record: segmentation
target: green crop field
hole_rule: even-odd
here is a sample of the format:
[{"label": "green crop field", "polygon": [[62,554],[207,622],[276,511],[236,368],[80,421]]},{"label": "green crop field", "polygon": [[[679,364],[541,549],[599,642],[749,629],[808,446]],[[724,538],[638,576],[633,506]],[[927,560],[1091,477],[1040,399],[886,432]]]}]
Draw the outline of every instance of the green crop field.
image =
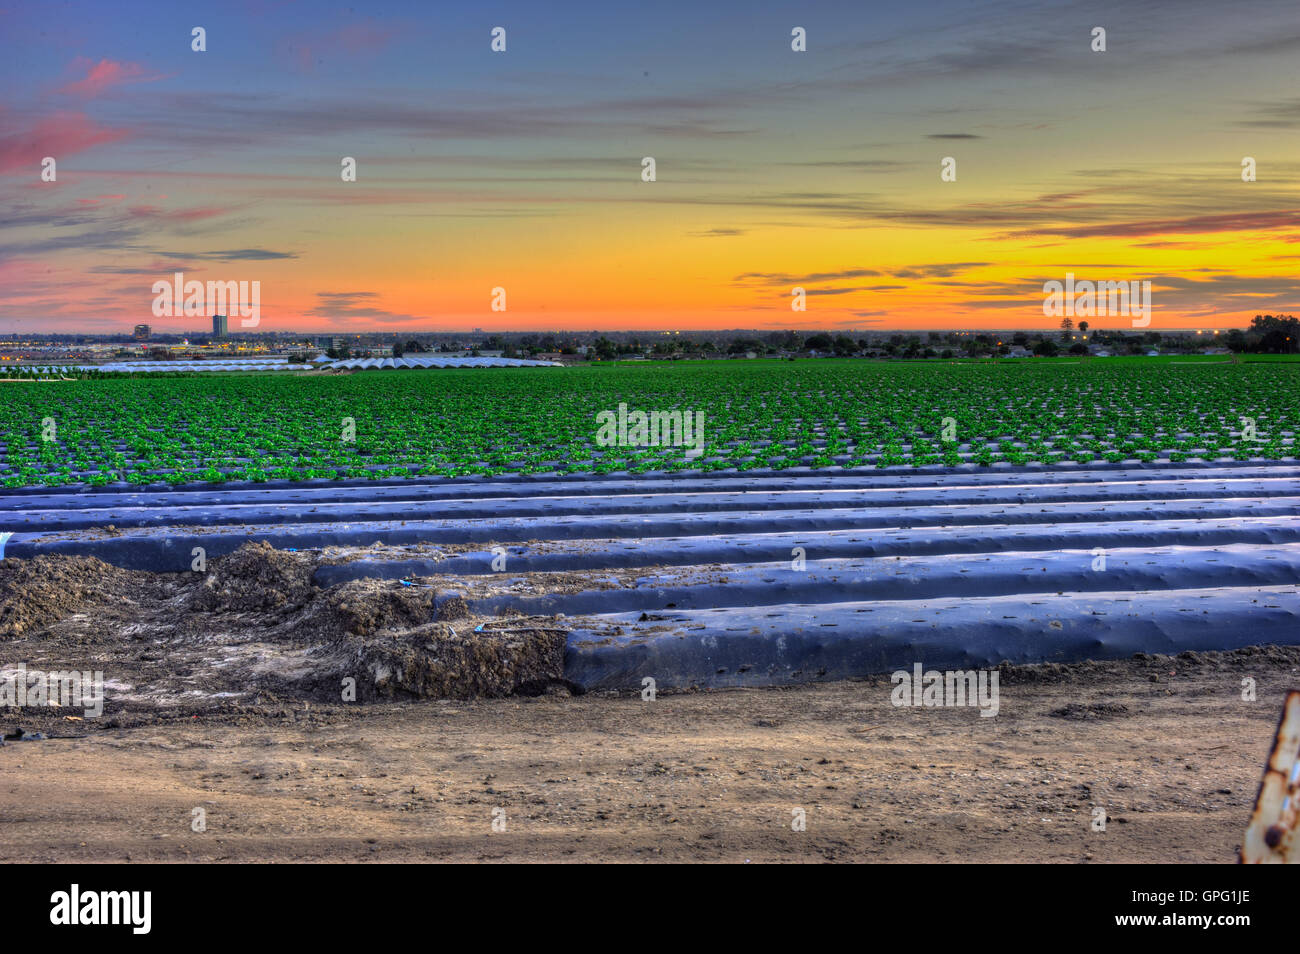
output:
[{"label": "green crop field", "polygon": [[[249,375],[106,379],[7,384],[0,391],[0,480],[6,486],[213,481],[525,473],[867,467],[1086,461],[1292,458],[1300,425],[1300,363],[1278,359],[1240,362],[1148,359],[1062,360],[986,362],[740,361],[605,364],[561,369],[483,369],[383,372],[324,377]],[[621,401],[631,410],[704,412],[704,455],[691,460],[685,447],[596,446],[597,413],[616,410]]]}]

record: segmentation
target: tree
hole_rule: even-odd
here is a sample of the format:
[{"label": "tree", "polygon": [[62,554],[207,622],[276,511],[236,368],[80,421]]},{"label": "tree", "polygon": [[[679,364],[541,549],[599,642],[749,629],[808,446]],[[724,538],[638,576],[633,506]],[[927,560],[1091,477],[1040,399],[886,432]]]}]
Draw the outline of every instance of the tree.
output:
[{"label": "tree", "polygon": [[822,333],[818,333],[807,338],[804,342],[804,350],[828,351],[832,349],[833,345],[832,339],[828,334]]},{"label": "tree", "polygon": [[1257,316],[1252,320],[1251,333],[1259,335],[1258,344],[1253,350],[1271,354],[1292,354],[1300,352],[1300,319],[1290,316]]},{"label": "tree", "polygon": [[1050,338],[1043,338],[1034,345],[1033,352],[1036,355],[1046,357],[1053,357],[1057,355],[1059,350],[1056,344]]},{"label": "tree", "polygon": [[1088,321],[1084,320],[1079,322],[1077,327],[1080,333],[1086,337],[1090,325]]},{"label": "tree", "polygon": [[771,332],[766,335],[765,339],[769,345],[781,350],[800,350],[802,339],[796,331],[788,330],[787,331]]},{"label": "tree", "polygon": [[1069,340],[1070,333],[1074,326],[1072,319],[1068,315],[1062,319],[1060,324],[1061,332],[1061,340],[1064,341]]}]

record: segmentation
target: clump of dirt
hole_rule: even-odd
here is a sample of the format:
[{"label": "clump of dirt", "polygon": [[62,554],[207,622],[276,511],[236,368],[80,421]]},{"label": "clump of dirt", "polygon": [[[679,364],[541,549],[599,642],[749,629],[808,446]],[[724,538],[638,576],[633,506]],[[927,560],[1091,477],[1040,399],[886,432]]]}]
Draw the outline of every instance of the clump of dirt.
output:
[{"label": "clump of dirt", "polygon": [[233,553],[214,560],[211,568],[190,598],[191,610],[242,612],[285,612],[300,608],[309,602],[317,591],[311,581],[313,566],[309,560],[300,559],[297,554],[275,549],[266,541],[246,543]]},{"label": "clump of dirt", "polygon": [[408,629],[429,623],[437,618],[436,589],[432,587],[406,587],[387,580],[365,579],[349,582],[327,590],[301,623],[324,633],[368,637],[385,630]]},{"label": "clump of dirt", "polygon": [[508,620],[474,616],[459,591],[438,589],[436,585],[402,585],[392,580],[362,579],[324,590],[291,625],[294,631],[317,643],[334,638],[313,655],[310,670],[284,683],[287,690],[337,698],[341,680],[354,679],[358,701],[400,698],[466,699],[543,691],[562,682],[566,631],[561,627],[518,617]]},{"label": "clump of dirt", "polygon": [[522,627],[505,632],[477,631],[471,626],[437,622],[371,639],[351,640],[340,646],[340,674],[355,676],[362,695],[380,698],[401,697],[467,699],[543,691],[563,680],[564,633],[557,629]]},{"label": "clump of dirt", "polygon": [[12,638],[40,631],[68,616],[88,607],[130,602],[123,594],[132,574],[90,556],[44,555],[27,560],[9,559],[0,560],[0,638]]},{"label": "clump of dirt", "polygon": [[1071,703],[1048,712],[1048,716],[1078,721],[1126,715],[1129,711],[1128,706],[1122,703]]},{"label": "clump of dirt", "polygon": [[446,621],[466,619],[470,616],[469,606],[463,597],[456,593],[439,596],[436,602],[437,618]]}]

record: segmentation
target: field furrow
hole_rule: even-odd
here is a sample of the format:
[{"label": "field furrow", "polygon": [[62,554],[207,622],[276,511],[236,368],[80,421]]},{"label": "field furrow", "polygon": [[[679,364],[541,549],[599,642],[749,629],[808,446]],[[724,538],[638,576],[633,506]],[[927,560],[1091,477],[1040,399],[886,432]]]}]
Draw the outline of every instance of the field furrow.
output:
[{"label": "field furrow", "polygon": [[462,597],[474,618],[543,620],[567,633],[565,679],[576,688],[633,688],[647,675],[665,686],[756,685],[876,673],[923,656],[957,666],[1108,657],[1127,653],[1231,648],[1257,642],[1300,643],[1300,475],[1286,465],[1224,463],[1219,467],[1093,468],[1046,472],[1022,468],[934,475],[857,472],[786,478],[738,473],[703,475],[670,481],[626,475],[537,479],[505,477],[360,486],[257,486],[141,491],[123,487],[86,493],[17,492],[5,497],[10,556],[91,555],[125,568],[184,574],[199,551],[209,560],[262,541],[314,560],[313,584],[324,589],[357,582],[398,588],[416,586]]}]

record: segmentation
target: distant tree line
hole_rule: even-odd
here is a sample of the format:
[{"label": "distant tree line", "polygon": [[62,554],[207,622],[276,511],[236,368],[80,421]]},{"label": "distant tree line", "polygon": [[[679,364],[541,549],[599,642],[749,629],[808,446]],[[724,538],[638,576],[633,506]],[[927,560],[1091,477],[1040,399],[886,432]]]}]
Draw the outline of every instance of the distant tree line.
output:
[{"label": "distant tree line", "polygon": [[1276,354],[1300,354],[1300,320],[1293,316],[1255,315],[1249,330],[1234,329],[1227,333],[1225,346],[1234,352]]},{"label": "distant tree line", "polygon": [[[962,331],[836,333],[832,331],[687,331],[646,335],[614,331],[530,333],[507,332],[473,336],[427,335],[393,343],[393,355],[427,352],[499,352],[510,358],[555,354],[579,356],[593,361],[610,361],[642,356],[654,359],[742,356],[775,357],[827,356],[914,359],[955,359],[1030,354],[1041,356],[1084,355],[1101,350],[1117,355],[1139,355],[1155,349],[1165,353],[1196,353],[1208,348],[1225,348],[1235,352],[1300,354],[1300,321],[1289,315],[1256,315],[1249,328],[1216,333],[1160,332],[1147,329],[1093,329],[1087,321],[1062,320],[1059,330],[1002,332]],[[356,357],[368,353],[343,346],[326,352],[332,358]]]}]

